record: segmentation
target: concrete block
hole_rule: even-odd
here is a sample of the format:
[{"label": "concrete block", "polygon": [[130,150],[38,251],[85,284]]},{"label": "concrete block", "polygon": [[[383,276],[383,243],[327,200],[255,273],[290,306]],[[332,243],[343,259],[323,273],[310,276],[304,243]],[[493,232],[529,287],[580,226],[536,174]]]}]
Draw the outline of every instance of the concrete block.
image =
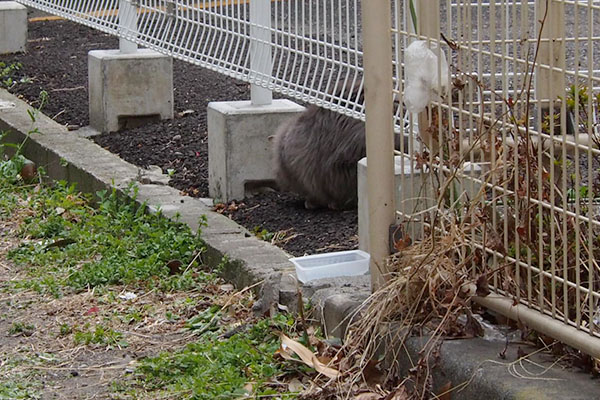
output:
[{"label": "concrete block", "polygon": [[[408,226],[409,233],[412,238],[416,238],[420,232],[422,217],[419,213],[434,204],[436,200],[434,196],[429,173],[416,169],[416,166],[407,157],[395,156],[395,177],[396,197],[395,201],[396,210],[401,211],[405,214],[414,216],[410,219]],[[363,250],[368,252],[369,246],[368,228],[369,220],[369,212],[367,184],[367,159],[363,158],[358,163],[358,223],[359,249]]]},{"label": "concrete block", "polygon": [[343,289],[339,288],[330,288],[317,291],[310,298],[315,312],[315,316],[321,323],[325,331],[327,337],[335,337],[344,339],[347,327],[358,315],[359,310],[364,306],[366,300],[370,294],[370,290],[362,291],[357,288],[351,288]]},{"label": "concrete block", "polygon": [[269,137],[273,135],[281,123],[292,116],[303,111],[305,108],[288,100],[274,100],[272,104],[263,106],[254,106],[248,101],[224,102],[209,102],[207,117],[208,135],[209,169],[209,195],[218,201],[227,202],[231,200],[244,198],[246,193],[254,187],[259,186],[274,179],[271,151],[271,145]]},{"label": "concrete block", "polygon": [[[405,216],[397,220],[404,230],[413,240],[422,238],[422,228],[423,212],[436,204],[437,200],[430,174],[421,170],[417,170],[413,163],[412,167],[410,160],[405,157],[395,156],[395,162],[396,210]],[[369,245],[368,231],[369,215],[367,193],[367,158],[362,158],[358,164],[358,219],[359,249],[368,251]],[[465,193],[460,201],[465,202],[476,198],[482,186],[480,182],[489,170],[489,163],[475,163],[465,162],[462,168],[456,176],[456,189],[461,190]]]},{"label": "concrete block", "polygon": [[19,3],[11,1],[0,1],[0,54],[23,52],[26,50],[27,37],[28,31],[27,8]]},{"label": "concrete block", "polygon": [[172,58],[148,49],[141,49],[134,53],[122,53],[118,50],[96,50],[88,52],[89,106],[90,126],[102,132],[112,132],[125,128],[135,127],[144,123],[173,117],[173,87]]},{"label": "concrete block", "polygon": [[480,180],[484,180],[486,175],[490,169],[490,163],[486,162],[478,163],[465,162],[457,177],[457,181],[460,182],[460,186],[466,196],[467,197],[463,197],[462,201],[472,201],[476,199],[482,187]]}]

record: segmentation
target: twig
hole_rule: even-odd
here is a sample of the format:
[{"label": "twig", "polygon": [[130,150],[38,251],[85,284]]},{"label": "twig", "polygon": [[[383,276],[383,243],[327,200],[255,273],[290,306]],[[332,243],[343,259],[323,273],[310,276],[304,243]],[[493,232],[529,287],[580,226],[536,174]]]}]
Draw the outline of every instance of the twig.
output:
[{"label": "twig", "polygon": [[73,91],[78,90],[85,89],[85,86],[77,86],[75,87],[67,88],[63,88],[51,89],[50,92],[58,92],[69,91]]}]

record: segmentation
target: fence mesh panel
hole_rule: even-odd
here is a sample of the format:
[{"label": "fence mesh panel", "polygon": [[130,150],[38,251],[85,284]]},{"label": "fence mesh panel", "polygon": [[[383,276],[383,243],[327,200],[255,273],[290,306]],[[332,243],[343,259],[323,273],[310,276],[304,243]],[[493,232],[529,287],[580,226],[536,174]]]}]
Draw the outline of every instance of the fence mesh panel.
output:
[{"label": "fence mesh panel", "polygon": [[[416,1],[416,30],[408,18],[396,20],[396,43],[406,44],[418,39],[429,41],[435,54],[444,53],[449,65],[447,70],[439,69],[438,73],[447,75],[449,87],[437,86],[431,105],[418,115],[410,115],[409,132],[415,139],[404,161],[411,173],[402,176],[402,186],[413,190],[400,190],[398,218],[410,235],[417,238],[433,230],[443,231],[451,223],[462,223],[470,217],[467,234],[471,245],[462,255],[474,257],[473,274],[486,273],[493,290],[580,330],[598,336],[600,287],[598,263],[600,252],[600,176],[598,150],[600,111],[600,1],[474,1]],[[402,69],[397,68],[396,95],[404,94]],[[401,65],[403,53],[397,52],[396,64]],[[396,9],[407,6],[399,0]]]},{"label": "fence mesh panel", "polygon": [[[356,85],[362,87],[362,60],[359,5],[359,0],[306,1],[300,0],[267,1],[271,14],[271,24],[263,24],[251,18],[251,3],[247,0],[173,0],[148,0],[126,1],[137,8],[137,30],[118,25],[119,5],[125,3],[115,0],[59,1],[45,0],[23,0],[19,2],[127,39],[146,47],[174,57],[272,90],[297,99],[333,109],[358,118],[364,118],[364,109],[360,93],[350,91]],[[251,64],[251,48],[261,45],[271,51],[271,65],[260,65],[266,58],[259,52],[257,57],[258,69]],[[266,40],[259,35],[252,35],[254,30],[267,32]]]}]

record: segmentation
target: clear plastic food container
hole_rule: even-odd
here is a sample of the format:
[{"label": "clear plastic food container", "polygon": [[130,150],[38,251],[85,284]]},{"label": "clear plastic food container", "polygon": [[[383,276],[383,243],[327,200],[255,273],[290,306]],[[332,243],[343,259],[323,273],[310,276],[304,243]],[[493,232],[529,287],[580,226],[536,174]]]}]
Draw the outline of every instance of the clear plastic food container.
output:
[{"label": "clear plastic food container", "polygon": [[370,255],[364,251],[358,250],[334,252],[291,258],[290,260],[295,266],[298,280],[303,283],[316,279],[337,277],[342,276],[350,276],[363,275],[369,272],[369,265]]}]

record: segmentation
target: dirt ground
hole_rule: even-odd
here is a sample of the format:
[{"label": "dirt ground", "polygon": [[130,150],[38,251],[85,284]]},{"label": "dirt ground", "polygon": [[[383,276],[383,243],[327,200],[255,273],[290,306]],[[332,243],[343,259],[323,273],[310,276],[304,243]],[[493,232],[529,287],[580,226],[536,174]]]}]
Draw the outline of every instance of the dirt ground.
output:
[{"label": "dirt ground", "polygon": [[[208,197],[208,167],[206,113],[208,102],[249,99],[249,88],[247,84],[190,64],[174,60],[174,119],[95,138],[96,142],[129,162],[142,167],[157,165],[166,173],[169,168],[174,170],[170,184],[190,196]],[[118,39],[69,21],[39,21],[30,23],[28,49],[26,54],[0,56],[0,60],[8,64],[16,62],[23,64],[15,79],[26,78],[27,83],[18,83],[12,88],[12,92],[35,104],[41,90],[46,90],[51,98],[42,111],[57,121],[74,129],[88,124],[87,55],[88,50],[118,48]],[[288,193],[268,192],[254,197],[238,201],[231,207],[226,207],[224,213],[252,231],[267,232],[267,237],[275,237],[274,243],[295,255],[301,255],[336,250],[357,248],[357,211],[336,212],[325,210],[305,210],[300,201]]]},{"label": "dirt ground", "polygon": [[[17,235],[19,215],[9,220],[0,217],[0,398],[63,399],[75,400],[132,398],[115,390],[122,383],[132,379],[137,359],[182,347],[194,339],[194,333],[182,328],[186,320],[213,302],[225,301],[233,292],[232,285],[220,284],[208,285],[197,290],[168,294],[157,291],[137,292],[121,285],[79,293],[67,293],[59,298],[20,288],[15,290],[14,285],[25,277],[26,271],[7,260],[7,252],[20,244]],[[168,320],[165,315],[179,315],[180,319]],[[102,327],[103,331],[99,335],[97,327]],[[13,392],[6,392],[8,386]]]}]

